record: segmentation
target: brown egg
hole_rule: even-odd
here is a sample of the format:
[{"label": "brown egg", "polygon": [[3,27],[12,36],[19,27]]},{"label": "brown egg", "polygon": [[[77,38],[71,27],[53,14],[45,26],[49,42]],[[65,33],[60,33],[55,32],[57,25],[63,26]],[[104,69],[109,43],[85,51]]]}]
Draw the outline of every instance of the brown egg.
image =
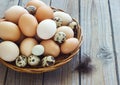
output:
[{"label": "brown egg", "polygon": [[24,13],[28,13],[28,11],[22,7],[20,6],[13,6],[11,7],[7,10],[5,11],[5,15],[4,15],[6,20],[16,23],[18,23],[18,21],[21,15],[26,14]]},{"label": "brown egg", "polygon": [[77,38],[70,38],[66,40],[61,46],[61,52],[65,54],[66,54],[70,53],[76,49],[79,44],[79,42]]},{"label": "brown egg", "polygon": [[72,29],[70,27],[66,26],[62,26],[58,28],[57,31],[58,32],[64,32],[66,35],[66,39],[74,37],[74,33]]},{"label": "brown egg", "polygon": [[32,0],[28,2],[26,6],[36,6],[34,7],[38,8],[42,6],[47,5],[45,3],[39,0]]},{"label": "brown egg", "polygon": [[38,23],[36,19],[33,15],[29,14],[25,14],[21,16],[19,20],[19,24],[18,22],[20,28],[22,32],[25,36],[31,37],[35,36]]},{"label": "brown egg", "polygon": [[47,6],[42,6],[37,9],[35,16],[39,22],[46,19],[51,19],[55,16],[53,16],[53,11],[50,7],[46,5]]},{"label": "brown egg", "polygon": [[11,22],[6,21],[2,21],[1,23],[0,21],[0,38],[2,38],[4,40],[16,41],[19,40],[21,33],[17,25]]},{"label": "brown egg", "polygon": [[44,40],[46,41],[42,41],[40,44],[44,46],[44,55],[50,55],[56,57],[60,54],[60,49],[58,45],[52,40]]},{"label": "brown egg", "polygon": [[21,42],[20,47],[21,54],[27,56],[27,57],[31,55],[32,51],[32,49],[36,44],[37,46],[37,41],[33,38],[27,38],[25,39]]}]

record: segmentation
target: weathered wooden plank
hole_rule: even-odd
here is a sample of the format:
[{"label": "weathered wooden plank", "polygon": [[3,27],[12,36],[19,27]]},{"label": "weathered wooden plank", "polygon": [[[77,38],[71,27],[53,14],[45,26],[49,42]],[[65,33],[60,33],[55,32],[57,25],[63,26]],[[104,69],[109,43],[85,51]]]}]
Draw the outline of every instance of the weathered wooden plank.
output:
[{"label": "weathered wooden plank", "polygon": [[[84,38],[84,42],[81,49],[81,55],[86,54],[90,56],[93,62],[91,63],[97,68],[89,75],[81,75],[81,85],[118,85],[117,80],[116,74],[115,59],[114,59],[115,57],[113,51],[113,46],[111,34],[110,16],[109,11],[108,0],[82,0],[80,1],[81,15],[81,25],[83,29]],[[114,0],[113,2],[115,2]]]},{"label": "weathered wooden plank", "polygon": [[118,72],[117,70],[118,74],[117,72],[118,76],[118,85],[120,85],[120,32],[119,34],[120,30],[120,17],[119,19],[120,15],[120,1],[118,0],[114,0],[116,1],[109,0],[109,6],[110,4],[109,8],[110,6],[111,20],[111,24],[113,35],[112,34],[113,38],[114,52],[116,54],[114,54],[116,61],[116,65],[117,67],[115,68],[118,68]]},{"label": "weathered wooden plank", "polygon": [[[0,18],[4,17],[4,13],[6,9],[7,9],[13,5],[18,4],[18,0],[1,0],[0,3]],[[7,73],[6,75],[7,72],[7,68],[1,64],[0,65],[0,85],[4,85],[4,84],[6,80],[5,81],[6,78]]]},{"label": "weathered wooden plank", "polygon": [[[42,83],[43,78],[42,80],[43,77],[43,74],[32,74],[22,73],[16,72],[10,69],[9,69],[7,74],[6,81],[5,85],[42,85],[43,81]],[[24,8],[25,4],[30,0],[20,0],[19,3],[19,5],[23,6]],[[47,2],[44,2],[47,4],[51,2],[48,0],[43,0]]]},{"label": "weathered wooden plank", "polygon": [[[61,68],[55,71],[46,73],[44,75],[44,85],[79,85],[79,73],[76,71],[74,71],[75,67],[78,65],[79,61],[79,57],[78,55],[80,54],[77,54],[72,61],[65,65]],[[51,6],[57,8],[59,8],[66,11],[68,13],[73,17],[77,19],[78,21],[79,16],[78,9],[79,11],[78,4],[78,0],[52,0],[51,2]]]}]

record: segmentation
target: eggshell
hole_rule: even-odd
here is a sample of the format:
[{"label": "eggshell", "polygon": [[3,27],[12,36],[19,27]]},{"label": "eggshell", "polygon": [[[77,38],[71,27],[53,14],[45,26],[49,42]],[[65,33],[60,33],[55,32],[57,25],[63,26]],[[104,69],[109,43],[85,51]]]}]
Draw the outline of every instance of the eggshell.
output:
[{"label": "eggshell", "polygon": [[15,60],[19,54],[19,50],[18,46],[14,43],[10,41],[2,41],[4,42],[0,43],[0,58],[4,60],[4,61],[11,62]]},{"label": "eggshell", "polygon": [[66,25],[72,21],[72,17],[68,14],[64,12],[59,11],[55,11],[57,12],[54,12],[54,17],[58,17],[62,19],[62,25]]},{"label": "eggshell", "polygon": [[25,14],[21,16],[19,20],[19,24],[18,22],[20,28],[22,32],[25,36],[31,37],[35,36],[36,32],[36,30],[38,23],[35,17],[30,14]]},{"label": "eggshell", "polygon": [[32,52],[32,48],[37,44],[37,41],[33,38],[28,38],[24,39],[21,43],[20,46],[21,55],[22,54],[28,57],[29,56],[30,56]]},{"label": "eggshell", "polygon": [[50,55],[54,57],[57,57],[60,53],[60,49],[58,45],[52,40],[44,40],[46,41],[42,41],[40,44],[44,46],[44,55]]},{"label": "eggshell", "polygon": [[66,26],[62,26],[58,28],[57,31],[58,32],[64,32],[66,35],[66,39],[74,37],[74,33],[72,29],[70,27]]},{"label": "eggshell", "polygon": [[50,7],[46,5],[47,6],[42,6],[37,9],[35,16],[39,22],[46,19],[51,19],[55,16],[53,16],[53,11]]},{"label": "eggshell", "polygon": [[56,24],[53,20],[47,19],[42,21],[41,21],[38,26],[37,29],[37,35],[42,39],[51,39],[49,38],[53,37],[56,32]]},{"label": "eggshell", "polygon": [[65,54],[66,54],[70,53],[76,49],[79,44],[79,43],[78,39],[74,38],[70,38],[66,40],[61,46],[61,52]]},{"label": "eggshell", "polygon": [[0,23],[0,38],[2,38],[4,40],[17,41],[20,37],[21,33],[17,25],[11,22],[5,21],[1,22]]},{"label": "eggshell", "polygon": [[32,0],[28,2],[26,6],[36,6],[34,7],[38,8],[42,6],[47,5],[45,3],[40,0]]},{"label": "eggshell", "polygon": [[20,6],[13,6],[11,7],[7,10],[6,10],[4,15],[6,20],[16,23],[18,23],[18,21],[21,15],[26,14],[24,13],[28,13],[28,11],[22,7]]}]

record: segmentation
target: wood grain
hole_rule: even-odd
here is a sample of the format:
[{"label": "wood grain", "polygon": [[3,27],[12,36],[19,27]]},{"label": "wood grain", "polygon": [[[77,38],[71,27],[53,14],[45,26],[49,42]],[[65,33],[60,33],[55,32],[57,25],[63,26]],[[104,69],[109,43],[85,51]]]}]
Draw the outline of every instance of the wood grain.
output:
[{"label": "wood grain", "polygon": [[[0,18],[4,17],[4,14],[5,10],[6,10],[13,5],[14,5],[18,4],[18,0],[0,0]],[[6,75],[7,71],[7,68],[5,66],[1,65],[1,62],[0,65],[0,74],[1,72],[0,77],[0,85],[4,85],[6,81],[6,79],[7,73]]]},{"label": "wood grain", "polygon": [[115,61],[115,57],[113,51],[113,46],[111,34],[112,34],[111,30],[110,19],[109,8],[108,4],[108,0],[82,0],[80,1],[81,15],[81,25],[83,29],[84,38],[84,42],[81,49],[81,55],[86,54],[91,57],[92,61],[92,63],[95,67],[97,69],[94,69],[93,73],[89,75],[81,75],[81,85],[118,85],[117,80],[116,74]]},{"label": "wood grain", "polygon": [[[65,65],[61,68],[55,71],[46,73],[44,75],[44,85],[79,85],[79,74],[76,70],[75,72],[74,70],[78,64],[79,62],[79,54],[77,54],[72,61]],[[57,8],[59,8],[70,14],[70,15],[78,20],[79,20],[79,11],[78,13],[79,9],[78,4],[78,0],[52,0],[51,2],[51,6]]]},{"label": "wood grain", "polygon": [[111,17],[111,24],[112,30],[113,36],[112,34],[113,38],[113,42],[114,48],[113,46],[114,50],[114,55],[116,60],[116,64],[118,79],[118,85],[120,85],[120,32],[119,34],[120,30],[120,23],[119,25],[120,21],[120,17],[119,19],[120,15],[120,1],[118,0],[112,1],[114,0],[109,0],[109,4]]}]

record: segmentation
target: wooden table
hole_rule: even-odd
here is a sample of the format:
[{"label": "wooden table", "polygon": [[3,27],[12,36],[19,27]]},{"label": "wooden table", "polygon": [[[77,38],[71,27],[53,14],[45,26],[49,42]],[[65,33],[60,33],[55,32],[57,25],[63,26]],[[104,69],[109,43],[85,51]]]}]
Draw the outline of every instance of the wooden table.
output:
[{"label": "wooden table", "polygon": [[[53,7],[59,8],[64,10],[69,13],[72,17],[76,18],[79,21],[83,31],[84,41],[81,47],[81,51],[76,55],[73,60],[56,71],[40,74],[29,74],[16,72],[0,64],[0,85],[120,85],[120,39],[120,10],[120,0],[43,0],[45,3]],[[85,54],[91,57],[92,61],[92,63],[95,67],[94,72],[89,75],[83,75],[79,73],[80,72],[74,70],[80,61],[80,57],[81,57]],[[13,5],[19,5],[23,6],[30,0],[0,0],[0,17],[4,17],[3,16],[5,10]]]}]

